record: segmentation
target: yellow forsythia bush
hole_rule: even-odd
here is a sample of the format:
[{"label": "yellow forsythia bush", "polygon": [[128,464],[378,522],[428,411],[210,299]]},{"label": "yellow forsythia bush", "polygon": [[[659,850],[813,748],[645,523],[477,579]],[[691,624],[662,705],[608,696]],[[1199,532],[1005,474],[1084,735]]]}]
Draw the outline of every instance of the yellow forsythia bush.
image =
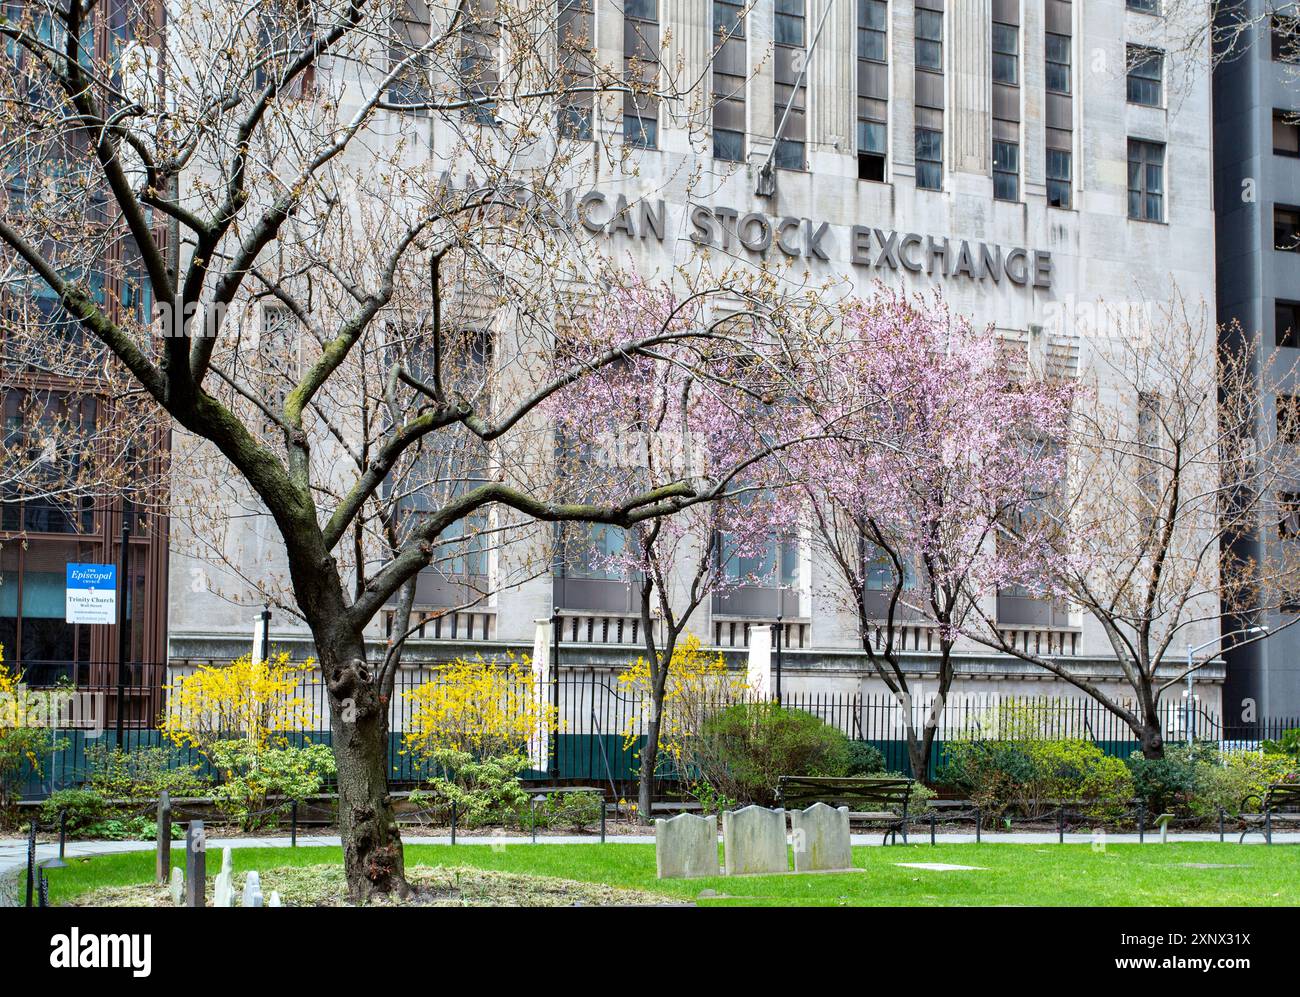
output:
[{"label": "yellow forsythia bush", "polygon": [[273,742],[284,743],[283,731],[316,730],[318,720],[314,707],[300,692],[304,676],[314,672],[314,663],[292,664],[286,652],[265,661],[256,661],[248,654],[225,666],[200,666],[194,673],[179,678],[168,687],[168,707],[161,726],[163,735],[178,746],[195,748],[206,753],[220,740],[238,737],[246,740],[260,750]]},{"label": "yellow forsythia bush", "polygon": [[442,751],[464,752],[484,759],[525,753],[528,742],[544,730],[555,732],[557,716],[533,672],[530,658],[510,656],[503,662],[486,661],[481,657],[456,660],[440,669],[438,675],[404,695],[412,707],[403,738],[404,749],[425,760]]}]

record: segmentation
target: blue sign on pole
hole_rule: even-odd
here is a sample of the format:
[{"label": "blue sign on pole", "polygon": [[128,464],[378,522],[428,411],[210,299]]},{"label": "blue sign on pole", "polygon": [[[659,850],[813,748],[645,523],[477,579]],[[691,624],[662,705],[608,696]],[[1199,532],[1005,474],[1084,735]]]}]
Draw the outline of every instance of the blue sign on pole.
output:
[{"label": "blue sign on pole", "polygon": [[66,563],[65,622],[70,623],[99,624],[112,624],[116,622],[117,566],[112,564]]}]

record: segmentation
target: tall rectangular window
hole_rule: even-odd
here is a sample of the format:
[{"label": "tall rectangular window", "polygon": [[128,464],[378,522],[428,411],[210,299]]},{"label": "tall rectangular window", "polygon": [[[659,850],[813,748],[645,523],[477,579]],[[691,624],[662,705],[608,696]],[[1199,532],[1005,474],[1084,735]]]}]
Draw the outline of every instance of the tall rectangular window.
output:
[{"label": "tall rectangular window", "polygon": [[1300,157],[1300,112],[1275,109],[1273,113],[1273,154],[1291,157]]},{"label": "tall rectangular window", "polygon": [[595,44],[592,0],[558,0],[557,32],[557,57],[559,72],[558,84],[562,91],[559,102],[558,121],[560,134],[566,138],[589,141],[593,136],[593,93],[590,89],[594,76],[594,56]]},{"label": "tall rectangular window", "polygon": [[916,179],[917,186],[924,189],[937,190],[942,189],[943,159],[942,155],[943,137],[942,132],[931,129],[917,128],[915,141]]},{"label": "tall rectangular window", "polygon": [[994,197],[1004,200],[1019,200],[1019,146],[1015,142],[993,141],[993,163]]},{"label": "tall rectangular window", "polygon": [[1019,81],[1019,25],[995,22],[992,27],[993,51],[992,65],[994,82],[1000,83],[1018,85]]},{"label": "tall rectangular window", "polygon": [[1273,13],[1270,20],[1271,52],[1273,61],[1291,63],[1300,62],[1300,17]]},{"label": "tall rectangular window", "polygon": [[779,132],[775,137],[775,165],[784,169],[803,170],[806,163],[806,123],[807,85],[802,73],[805,57],[805,0],[774,0],[774,123]]},{"label": "tall rectangular window", "polygon": [[1069,209],[1072,205],[1072,155],[1070,151],[1048,148],[1047,153],[1046,167],[1048,204],[1053,207]]},{"label": "tall rectangular window", "polygon": [[495,113],[495,97],[499,83],[499,69],[497,59],[498,35],[496,24],[496,0],[462,0],[463,22],[460,41],[460,75],[464,96],[472,102],[465,112],[466,117],[478,123],[491,126],[497,124]]},{"label": "tall rectangular window", "polygon": [[1046,66],[1046,88],[1048,92],[1068,95],[1072,93],[1072,38],[1068,35],[1049,32],[1045,34]]},{"label": "tall rectangular window", "polygon": [[390,66],[395,68],[404,62],[408,63],[389,85],[388,99],[391,104],[403,107],[413,107],[429,103],[431,96],[429,76],[430,66],[430,55],[421,51],[431,41],[431,23],[430,12],[424,0],[403,0],[394,12],[389,45],[390,51]]},{"label": "tall rectangular window", "polygon": [[920,189],[941,190],[943,186],[943,161],[945,90],[944,83],[944,0],[915,0],[914,28],[915,150],[915,184]]},{"label": "tall rectangular window", "polygon": [[745,0],[713,0],[713,23],[715,38],[713,66],[713,156],[718,160],[740,162],[745,159],[747,61],[744,16]]},{"label": "tall rectangular window", "polygon": [[624,0],[624,50],[625,76],[634,91],[625,95],[623,114],[623,134],[626,144],[647,148],[656,148],[658,144],[658,99],[652,94],[659,81],[659,35],[658,0]]},{"label": "tall rectangular window", "polygon": [[1073,205],[1073,150],[1074,144],[1073,99],[1073,7],[1070,0],[1045,0],[1044,45],[1045,73],[1045,117],[1046,189],[1048,206],[1069,210]]},{"label": "tall rectangular window", "polygon": [[888,7],[886,0],[857,0],[857,92],[856,96],[858,179],[882,182],[886,179],[889,86],[887,53]]},{"label": "tall rectangular window", "polygon": [[1296,348],[1300,346],[1300,302],[1282,300],[1275,300],[1275,342],[1278,347]]},{"label": "tall rectangular window", "polygon": [[943,10],[923,9],[917,7],[915,19],[915,67],[942,72],[943,68]]},{"label": "tall rectangular window", "polygon": [[1020,197],[1020,140],[1021,136],[1020,45],[1019,3],[1015,0],[994,0],[991,36],[992,82],[992,172],[994,197],[999,200],[1018,201]]},{"label": "tall rectangular window", "polygon": [[1149,106],[1162,106],[1163,75],[1163,52],[1158,49],[1143,46],[1129,45],[1127,49],[1127,99],[1131,103]]},{"label": "tall rectangular window", "polygon": [[1159,222],[1164,220],[1164,170],[1165,144],[1131,139],[1128,143],[1128,214],[1130,219]]},{"label": "tall rectangular window", "polygon": [[1281,251],[1300,252],[1300,207],[1274,204],[1274,243],[1275,249]]}]

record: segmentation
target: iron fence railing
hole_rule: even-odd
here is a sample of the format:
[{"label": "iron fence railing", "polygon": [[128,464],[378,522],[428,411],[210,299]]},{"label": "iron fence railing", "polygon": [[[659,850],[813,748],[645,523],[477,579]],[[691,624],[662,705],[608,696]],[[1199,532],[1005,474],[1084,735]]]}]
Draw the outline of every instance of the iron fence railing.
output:
[{"label": "iron fence railing", "polygon": [[[907,747],[908,720],[918,727],[932,716],[937,730],[926,778],[933,780],[946,764],[949,743],[972,738],[1016,739],[1029,727],[1056,738],[1078,738],[1094,743],[1110,756],[1126,758],[1139,748],[1136,736],[1123,720],[1094,700],[1081,697],[1032,697],[956,692],[938,705],[931,696],[906,706],[892,695],[794,690],[784,692],[782,705],[814,714],[851,738],[878,746],[889,770],[912,774]],[[101,701],[101,710],[57,732],[61,746],[43,763],[41,776],[29,772],[23,794],[31,798],[84,782],[89,768],[87,753],[97,745],[165,751],[168,764],[195,768],[201,775],[216,776],[196,751],[166,744],[157,728],[166,707],[167,665],[131,664],[123,678],[125,714],[120,740],[116,729],[117,677],[112,665],[29,663],[23,665],[29,685],[71,686],[79,696]],[[555,741],[560,780],[605,785],[633,780],[650,713],[636,689],[620,681],[618,669],[595,667],[561,668],[554,684],[532,682],[530,692],[546,704],[559,699],[559,731]],[[1177,700],[1160,705],[1161,727],[1167,743],[1191,737],[1230,749],[1252,749],[1300,724],[1300,717],[1271,717],[1251,723],[1228,723],[1218,713],[1198,707],[1191,713]],[[413,691],[428,682],[445,681],[444,665],[432,661],[402,667],[390,703],[390,757],[393,782],[412,785],[428,777],[415,754],[403,750],[402,736],[411,723]],[[318,676],[306,671],[299,680],[297,693],[308,705],[309,723],[284,733],[292,741],[330,741],[327,694]],[[728,694],[695,705],[706,714],[754,696]],[[173,677],[210,662],[181,660],[170,665]],[[539,770],[528,774],[539,780],[549,775]]]}]

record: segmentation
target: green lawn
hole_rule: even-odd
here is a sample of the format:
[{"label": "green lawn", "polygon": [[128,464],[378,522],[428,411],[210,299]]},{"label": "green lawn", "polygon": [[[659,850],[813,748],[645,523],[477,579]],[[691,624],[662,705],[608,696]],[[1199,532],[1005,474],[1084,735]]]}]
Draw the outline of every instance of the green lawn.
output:
[{"label": "green lawn", "polygon": [[[1095,852],[1090,845],[960,844],[854,848],[854,861],[863,872],[660,881],[655,878],[654,846],[646,844],[407,846],[407,865],[459,865],[519,873],[531,873],[656,892],[667,897],[710,905],[907,906],[986,905],[1300,905],[1300,847],[1194,843],[1163,845],[1115,844]],[[52,903],[95,887],[139,883],[151,876],[155,860],[152,851],[70,860],[68,868],[50,872]],[[233,854],[236,871],[340,862],[339,848],[237,848]],[[900,862],[935,862],[985,867],[983,871],[936,871],[902,868]],[[219,855],[209,855],[209,876],[217,870]],[[700,898],[701,890],[717,894]],[[1197,868],[1197,864],[1229,867]]]}]

